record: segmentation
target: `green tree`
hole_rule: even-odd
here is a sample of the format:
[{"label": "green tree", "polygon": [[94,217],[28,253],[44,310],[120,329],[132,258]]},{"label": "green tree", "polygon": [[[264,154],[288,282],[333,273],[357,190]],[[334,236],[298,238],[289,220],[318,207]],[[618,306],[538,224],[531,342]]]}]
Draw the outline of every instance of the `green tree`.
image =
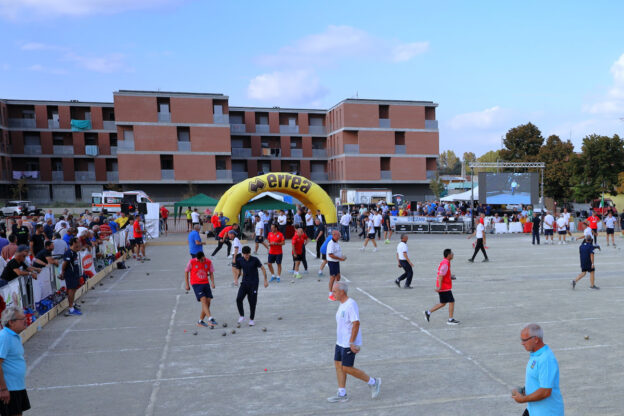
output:
[{"label": "green tree", "polygon": [[459,174],[461,171],[461,161],[452,150],[448,150],[440,153],[439,164],[439,172],[443,174]]},{"label": "green tree", "polygon": [[507,132],[503,143],[505,148],[501,152],[501,156],[505,161],[512,162],[528,162],[535,161],[542,145],[544,141],[541,132],[536,126],[529,122],[529,123],[512,128]]},{"label": "green tree", "polygon": [[617,194],[620,183],[619,173],[624,171],[624,141],[617,135],[611,137],[592,134],[583,138],[582,153],[573,161],[573,194],[576,200],[588,202],[599,197],[602,192]]},{"label": "green tree", "polygon": [[[491,163],[495,163],[501,159],[500,154],[500,150],[493,150],[489,151],[477,158],[477,162]],[[498,170],[495,168],[477,168],[474,173],[481,172],[495,172]]]},{"label": "green tree", "polygon": [[430,188],[437,199],[439,199],[445,189],[445,184],[440,181],[438,176],[436,174],[436,177],[431,179],[430,184]]},{"label": "green tree", "polygon": [[564,202],[572,196],[571,182],[571,178],[573,171],[573,163],[575,159],[574,148],[573,144],[569,141],[563,142],[557,135],[551,135],[540,149],[537,160],[545,163],[544,176],[544,194],[552,198],[558,202]]},{"label": "green tree", "polygon": [[25,178],[20,178],[16,183],[16,184],[12,186],[11,192],[12,196],[13,199],[22,200],[25,198],[28,193],[28,188],[27,183]]}]

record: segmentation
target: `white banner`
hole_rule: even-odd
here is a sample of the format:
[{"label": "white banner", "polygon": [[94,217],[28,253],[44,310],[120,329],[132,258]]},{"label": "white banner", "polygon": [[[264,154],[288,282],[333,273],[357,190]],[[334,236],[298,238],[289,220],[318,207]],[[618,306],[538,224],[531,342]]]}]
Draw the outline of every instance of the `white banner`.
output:
[{"label": "white banner", "polygon": [[45,266],[42,270],[38,275],[36,280],[33,278],[33,297],[35,303],[39,302],[50,295],[54,292],[51,282],[52,276],[52,266]]},{"label": "white banner", "polygon": [[14,279],[4,286],[0,288],[0,295],[4,300],[7,308],[11,306],[15,306],[23,309],[22,298],[20,292],[20,285],[18,279]]}]

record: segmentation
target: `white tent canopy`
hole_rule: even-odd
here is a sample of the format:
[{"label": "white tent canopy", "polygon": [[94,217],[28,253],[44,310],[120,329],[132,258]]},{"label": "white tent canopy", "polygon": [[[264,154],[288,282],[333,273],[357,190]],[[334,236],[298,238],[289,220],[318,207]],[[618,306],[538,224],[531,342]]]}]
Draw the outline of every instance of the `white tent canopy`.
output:
[{"label": "white tent canopy", "polygon": [[[465,201],[471,201],[472,196],[473,194],[473,190],[469,190],[464,192],[447,196],[442,198],[441,199],[442,202]],[[478,198],[479,190],[478,192],[479,187],[477,186],[475,187],[474,188],[474,197],[476,201]]]}]

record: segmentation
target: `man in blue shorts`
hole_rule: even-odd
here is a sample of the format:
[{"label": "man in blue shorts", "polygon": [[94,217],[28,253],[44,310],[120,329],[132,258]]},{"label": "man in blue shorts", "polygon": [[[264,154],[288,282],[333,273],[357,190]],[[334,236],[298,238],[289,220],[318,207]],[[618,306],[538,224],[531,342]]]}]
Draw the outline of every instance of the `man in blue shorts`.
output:
[{"label": "man in blue shorts", "polygon": [[197,254],[203,250],[203,246],[204,242],[202,240],[199,232],[201,227],[198,223],[193,228],[193,230],[189,233],[188,238],[189,250],[191,258],[195,258]]},{"label": "man in blue shorts", "polygon": [[82,313],[74,301],[76,291],[79,287],[80,283],[80,270],[78,252],[81,248],[79,239],[75,237],[72,237],[69,242],[69,248],[65,253],[63,257],[63,261],[61,273],[58,278],[65,281],[66,289],[67,289],[69,309],[68,315],[82,315]]},{"label": "man in blue shorts", "polygon": [[590,275],[590,289],[598,290],[600,288],[595,285],[595,278],[594,255],[594,246],[592,241],[592,237],[588,234],[583,242],[579,247],[580,259],[581,267],[582,271],[576,279],[572,280],[572,289],[575,289],[577,282],[585,276],[589,271]]},{"label": "man in blue shorts", "polygon": [[[200,314],[200,319],[196,324],[200,327],[213,327],[217,325],[216,320],[211,315],[210,308],[210,304],[213,297],[211,289],[215,289],[214,276],[214,267],[210,259],[206,259],[203,251],[198,251],[193,259],[191,258],[185,270],[185,289],[189,292],[191,285],[196,296],[197,301],[202,303],[202,310]],[[206,316],[208,317],[208,322],[203,321]]]}]

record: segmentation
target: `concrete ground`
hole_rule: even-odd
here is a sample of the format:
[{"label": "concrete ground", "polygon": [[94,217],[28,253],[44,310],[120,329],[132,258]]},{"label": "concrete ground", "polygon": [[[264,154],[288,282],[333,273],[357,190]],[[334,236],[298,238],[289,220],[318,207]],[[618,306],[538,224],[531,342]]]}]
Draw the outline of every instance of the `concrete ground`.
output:
[{"label": "concrete ground", "polygon": [[[364,345],[355,366],[383,380],[380,398],[372,401],[365,383],[349,378],[346,387],[352,399],[347,403],[327,403],[326,398],[334,394],[337,388],[333,363],[336,303],[328,302],[327,270],[319,283],[316,273],[320,263],[308,253],[310,273],[294,283],[283,276],[282,283],[260,289],[256,326],[233,330],[238,316],[230,268],[223,249],[215,258],[217,287],[212,312],[218,321],[229,326],[212,330],[195,327],[200,308],[194,297],[183,290],[183,269],[188,259],[185,245],[148,246],[149,262],[128,261],[129,270],[119,270],[85,297],[82,317],[58,317],[25,345],[28,367],[27,384],[33,408],[28,414],[105,415],[435,415],[520,415],[525,408],[510,399],[510,389],[523,384],[528,355],[520,343],[520,330],[527,322],[537,322],[544,327],[545,341],[554,350],[560,365],[560,383],[568,415],[623,415],[624,406],[618,392],[624,377],[622,251],[604,246],[596,258],[598,292],[589,289],[588,277],[572,292],[569,281],[580,272],[577,245],[532,246],[528,236],[516,235],[488,238],[490,263],[466,263],[472,249],[465,235],[410,235],[409,246],[415,269],[414,290],[397,289],[392,280],[400,273],[395,260],[396,236],[390,245],[381,244],[379,252],[360,252],[361,241],[342,243],[348,259],[341,267],[350,284],[350,294],[359,304]],[[437,265],[446,246],[454,250],[453,272],[458,276],[454,286],[458,327],[447,326],[447,309],[434,313],[430,323],[426,323],[421,312],[438,301],[433,287]],[[260,259],[266,261],[266,251],[262,247]]]}]

